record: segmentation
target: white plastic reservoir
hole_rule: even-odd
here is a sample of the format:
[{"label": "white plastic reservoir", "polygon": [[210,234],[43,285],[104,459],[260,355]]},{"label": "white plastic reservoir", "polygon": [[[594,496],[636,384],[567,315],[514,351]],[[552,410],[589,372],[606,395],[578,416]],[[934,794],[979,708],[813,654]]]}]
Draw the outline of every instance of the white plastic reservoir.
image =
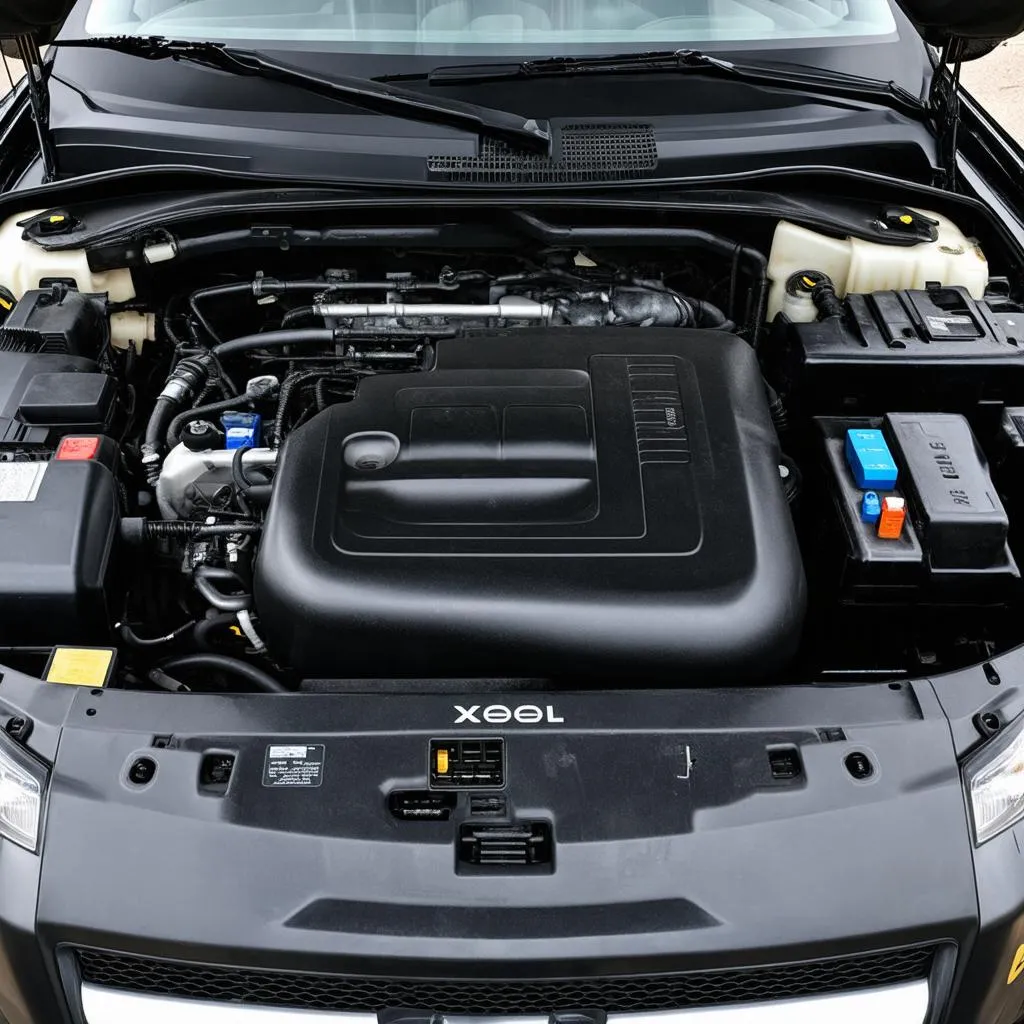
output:
[{"label": "white plastic reservoir", "polygon": [[79,290],[86,293],[107,293],[111,302],[124,302],[135,298],[135,290],[130,269],[116,269],[94,274],[89,267],[86,252],[80,249],[55,252],[48,252],[32,242],[22,239],[23,229],[17,224],[43,211],[21,213],[0,224],[0,284],[8,288],[18,300],[29,290],[37,289],[41,280],[53,278],[74,280]]},{"label": "white plastic reservoir", "polygon": [[794,275],[804,271],[818,271],[831,277],[839,296],[893,290],[924,289],[928,283],[963,287],[976,299],[982,299],[989,282],[988,262],[977,240],[966,237],[952,221],[934,212],[915,211],[938,222],[938,236],[935,242],[923,242],[907,247],[886,245],[854,238],[836,239],[782,220],[777,227],[769,260],[768,273],[771,284],[767,317],[772,321],[785,306],[788,314],[795,308],[786,301],[786,284]]}]

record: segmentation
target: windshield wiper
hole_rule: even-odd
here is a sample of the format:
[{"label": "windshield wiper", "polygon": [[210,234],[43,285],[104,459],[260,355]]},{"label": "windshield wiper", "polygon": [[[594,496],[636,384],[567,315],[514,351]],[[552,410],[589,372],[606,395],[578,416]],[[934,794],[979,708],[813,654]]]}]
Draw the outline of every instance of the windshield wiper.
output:
[{"label": "windshield wiper", "polygon": [[893,83],[845,73],[788,64],[770,65],[753,65],[730,62],[690,48],[670,51],[630,52],[589,57],[565,56],[523,61],[439,66],[424,74],[391,75],[374,79],[379,82],[424,81],[433,86],[465,84],[502,80],[591,75],[639,74],[646,73],[701,74],[786,89],[812,91],[833,98],[880,102],[919,117],[927,108],[924,103],[908,91]]},{"label": "windshield wiper", "polygon": [[233,48],[222,43],[178,41],[159,36],[99,36],[90,38],[57,40],[59,46],[108,49],[152,60],[174,59],[202,65],[233,74],[251,76],[292,86],[374,112],[432,124],[438,124],[498,138],[514,146],[544,153],[550,152],[551,136],[547,123],[507,112],[456,100],[432,98],[376,81],[351,76],[317,73],[280,61],[256,51]]}]

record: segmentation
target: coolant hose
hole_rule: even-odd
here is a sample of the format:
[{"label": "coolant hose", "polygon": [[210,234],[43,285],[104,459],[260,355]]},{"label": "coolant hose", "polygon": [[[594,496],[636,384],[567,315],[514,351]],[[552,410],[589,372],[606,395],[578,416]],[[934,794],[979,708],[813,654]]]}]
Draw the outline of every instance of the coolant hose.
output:
[{"label": "coolant hose", "polygon": [[177,404],[171,397],[160,396],[157,400],[148,422],[142,450],[142,462],[149,484],[155,486],[160,474],[161,458],[160,454],[168,423],[174,415]]},{"label": "coolant hose", "polygon": [[213,653],[203,652],[173,658],[161,664],[158,670],[172,676],[176,670],[194,670],[205,669],[231,675],[249,682],[256,690],[267,693],[288,693],[293,692],[268,673],[239,659]]},{"label": "coolant hose", "polygon": [[156,401],[153,411],[148,422],[144,442],[147,447],[159,448],[163,442],[167,424],[173,415],[177,402],[170,397],[160,396]]},{"label": "coolant hose", "polygon": [[293,345],[318,345],[331,346],[335,340],[334,330],[324,328],[308,328],[305,329],[281,330],[245,336],[219,344],[212,349],[212,353],[218,358],[225,358],[240,352],[272,347],[283,347]]}]

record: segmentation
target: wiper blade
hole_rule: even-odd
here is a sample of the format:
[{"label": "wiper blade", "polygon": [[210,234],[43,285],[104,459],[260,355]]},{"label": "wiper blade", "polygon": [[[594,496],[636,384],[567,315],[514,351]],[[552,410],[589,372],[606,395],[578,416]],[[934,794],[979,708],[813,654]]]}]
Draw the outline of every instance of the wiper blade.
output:
[{"label": "wiper blade", "polygon": [[384,76],[378,82],[425,81],[434,86],[464,84],[499,80],[573,76],[657,73],[672,74],[703,74],[785,89],[815,91],[832,98],[881,102],[917,116],[928,109],[922,101],[894,83],[855,75],[789,64],[759,65],[735,63],[692,49],[667,51],[632,52],[583,57],[562,56],[514,63],[504,62],[440,66],[425,74]]},{"label": "wiper blade", "polygon": [[456,100],[432,98],[377,81],[350,76],[313,72],[251,50],[239,49],[221,43],[172,40],[161,36],[98,36],[89,38],[58,40],[57,45],[112,50],[151,60],[174,59],[207,66],[233,74],[251,76],[292,86],[377,113],[433,124],[438,124],[497,138],[517,147],[545,153],[550,152],[551,136],[547,122],[526,118],[516,114]]}]

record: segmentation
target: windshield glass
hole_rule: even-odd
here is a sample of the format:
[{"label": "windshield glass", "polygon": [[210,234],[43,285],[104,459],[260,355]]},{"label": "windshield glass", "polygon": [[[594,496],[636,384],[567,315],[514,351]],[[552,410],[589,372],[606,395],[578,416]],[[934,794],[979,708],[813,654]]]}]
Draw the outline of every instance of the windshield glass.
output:
[{"label": "windshield glass", "polygon": [[760,46],[873,42],[896,33],[896,24],[888,0],[286,0],[95,0],[91,2],[86,27],[89,34],[163,35],[179,39],[251,40],[326,44],[341,50],[388,53],[456,54],[520,54],[526,51],[571,51],[574,45],[613,44],[616,49],[646,49],[757,41]]}]

